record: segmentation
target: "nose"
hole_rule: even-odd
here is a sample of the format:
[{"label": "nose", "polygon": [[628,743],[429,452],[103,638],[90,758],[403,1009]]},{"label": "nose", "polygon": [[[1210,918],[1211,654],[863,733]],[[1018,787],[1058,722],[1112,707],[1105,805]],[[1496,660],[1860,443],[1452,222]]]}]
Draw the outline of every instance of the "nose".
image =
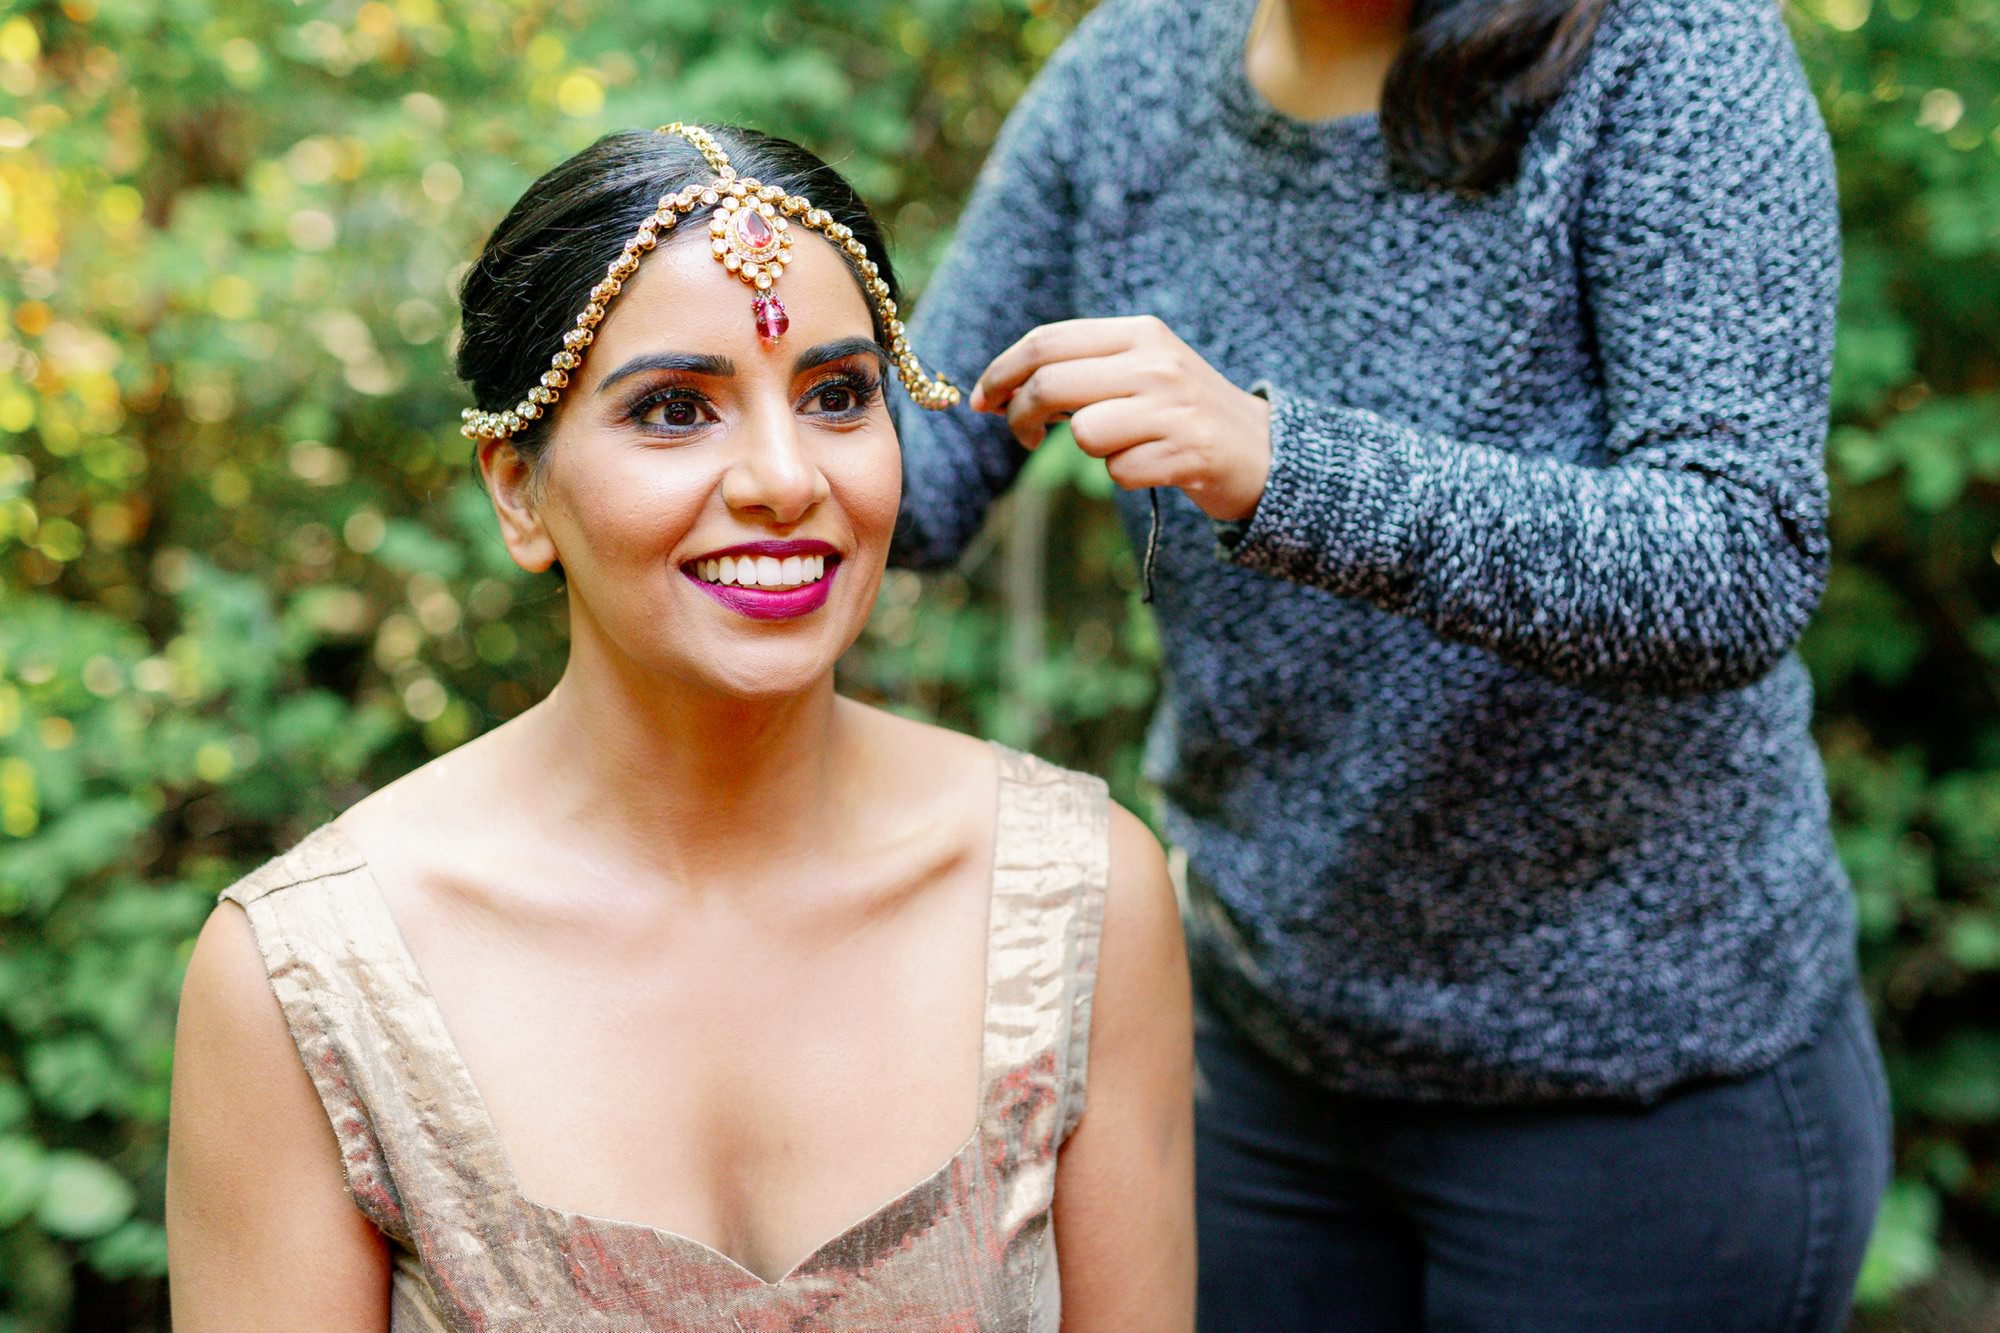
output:
[{"label": "nose", "polygon": [[722,498],[732,511],[786,526],[800,521],[831,494],[827,480],[802,438],[790,410],[755,413],[740,434],[736,453],[722,481]]}]

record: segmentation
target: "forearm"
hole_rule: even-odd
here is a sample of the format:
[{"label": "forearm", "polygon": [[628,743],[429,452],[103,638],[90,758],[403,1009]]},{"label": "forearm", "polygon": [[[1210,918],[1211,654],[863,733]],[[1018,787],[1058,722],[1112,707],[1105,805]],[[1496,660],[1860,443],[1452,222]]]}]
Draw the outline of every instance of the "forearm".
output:
[{"label": "forearm", "polygon": [[1827,566],[1824,484],[1813,469],[1750,461],[1760,456],[1798,457],[1800,441],[1711,440],[1709,450],[1687,444],[1632,452],[1610,467],[1585,466],[1415,432],[1366,412],[1316,403],[1274,391],[1273,468],[1264,496],[1250,522],[1223,534],[1229,560],[1416,618],[1448,639],[1475,645],[1540,674],[1578,685],[1683,693],[1741,686],[1769,670],[1792,647],[1817,602]]},{"label": "forearm", "polygon": [[1274,392],[1270,480],[1229,559],[1420,619],[1443,637],[1479,646],[1538,674],[1589,687],[1681,693],[1739,687],[1773,667],[1795,643],[1822,592],[1828,557],[1823,449],[1839,261],[1838,217],[1826,135],[1776,7],[1757,3],[1684,9],[1661,0],[1635,0],[1603,28],[1601,133],[1570,227],[1595,374],[1574,387],[1590,394],[1604,433],[1559,456],[1410,429],[1370,412]]}]

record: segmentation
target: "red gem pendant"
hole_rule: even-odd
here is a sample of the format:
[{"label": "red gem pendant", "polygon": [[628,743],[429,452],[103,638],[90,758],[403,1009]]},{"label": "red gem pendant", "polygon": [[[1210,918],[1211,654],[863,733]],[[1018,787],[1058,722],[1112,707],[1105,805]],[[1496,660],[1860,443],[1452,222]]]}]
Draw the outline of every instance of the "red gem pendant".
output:
[{"label": "red gem pendant", "polygon": [[746,207],[737,211],[734,222],[736,237],[741,249],[749,258],[764,259],[777,248],[778,240],[776,232],[754,207]]},{"label": "red gem pendant", "polygon": [[758,335],[764,341],[774,343],[779,340],[789,327],[789,319],[784,307],[778,297],[772,293],[759,293],[753,299],[753,315]]}]

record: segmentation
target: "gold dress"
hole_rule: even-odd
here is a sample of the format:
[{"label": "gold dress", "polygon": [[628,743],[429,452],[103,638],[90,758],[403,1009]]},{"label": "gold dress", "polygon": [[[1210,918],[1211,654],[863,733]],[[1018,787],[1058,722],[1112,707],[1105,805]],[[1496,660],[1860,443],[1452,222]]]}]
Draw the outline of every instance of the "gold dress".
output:
[{"label": "gold dress", "polygon": [[979,1119],[963,1148],[931,1176],[824,1243],[777,1282],[766,1281],[704,1243],[651,1226],[552,1209],[522,1197],[481,1100],[365,862],[329,824],[222,893],[246,909],[289,1029],[338,1139],[349,1194],[393,1246],[391,1330],[713,1330],[724,1333],[843,1329],[876,1333],[1058,1332],[1060,1298],[1051,1209],[1058,1150],[1083,1111],[1089,1019],[1107,870],[1108,806],[1103,783],[998,746],[1001,771],[989,932]]}]

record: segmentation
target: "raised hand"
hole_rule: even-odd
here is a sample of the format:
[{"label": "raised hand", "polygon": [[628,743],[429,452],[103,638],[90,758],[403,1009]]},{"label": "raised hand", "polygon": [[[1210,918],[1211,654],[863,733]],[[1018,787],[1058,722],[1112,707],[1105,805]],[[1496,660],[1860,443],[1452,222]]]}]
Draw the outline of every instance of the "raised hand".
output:
[{"label": "raised hand", "polygon": [[973,390],[969,404],[976,410],[1005,414],[1017,439],[1030,450],[1040,444],[1052,422],[1068,416],[1076,443],[1087,454],[1102,459],[1112,480],[1126,490],[1168,486],[1180,489],[1213,519],[1238,520],[1249,517],[1262,495],[1271,466],[1270,404],[1226,380],[1157,317],[1140,316],[1065,321],[1036,327],[992,361]]}]

